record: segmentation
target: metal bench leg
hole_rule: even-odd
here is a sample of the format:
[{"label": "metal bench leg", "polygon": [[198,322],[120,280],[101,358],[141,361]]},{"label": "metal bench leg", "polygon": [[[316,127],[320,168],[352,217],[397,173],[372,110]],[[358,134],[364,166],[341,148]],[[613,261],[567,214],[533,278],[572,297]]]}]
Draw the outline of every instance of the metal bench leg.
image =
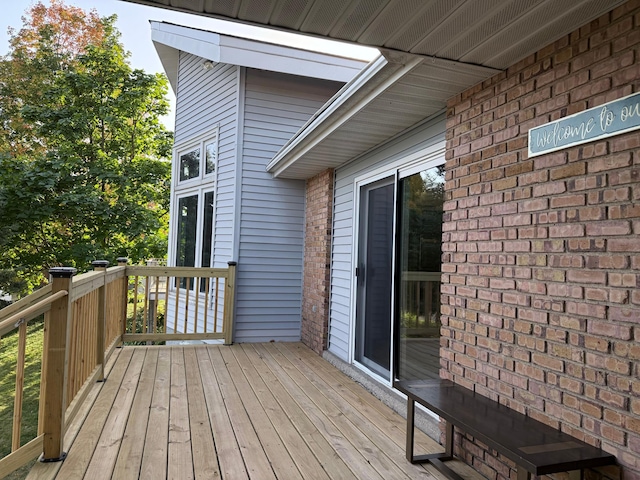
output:
[{"label": "metal bench leg", "polygon": [[406,457],[409,462],[413,463],[414,441],[414,419],[415,401],[409,397],[407,400],[407,420],[406,443]]},{"label": "metal bench leg", "polygon": [[453,456],[454,430],[454,427],[452,423],[445,421],[445,451],[446,457],[452,458]]}]

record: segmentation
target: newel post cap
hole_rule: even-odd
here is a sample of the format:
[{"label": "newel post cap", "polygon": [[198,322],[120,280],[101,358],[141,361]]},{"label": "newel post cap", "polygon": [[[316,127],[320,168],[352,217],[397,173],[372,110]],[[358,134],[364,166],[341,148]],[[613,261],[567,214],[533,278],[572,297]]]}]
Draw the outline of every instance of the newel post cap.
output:
[{"label": "newel post cap", "polygon": [[95,268],[108,268],[109,264],[109,261],[105,260],[96,260],[92,262],[92,266]]},{"label": "newel post cap", "polygon": [[77,269],[72,267],[53,267],[49,269],[49,275],[53,278],[70,278],[77,273]]}]

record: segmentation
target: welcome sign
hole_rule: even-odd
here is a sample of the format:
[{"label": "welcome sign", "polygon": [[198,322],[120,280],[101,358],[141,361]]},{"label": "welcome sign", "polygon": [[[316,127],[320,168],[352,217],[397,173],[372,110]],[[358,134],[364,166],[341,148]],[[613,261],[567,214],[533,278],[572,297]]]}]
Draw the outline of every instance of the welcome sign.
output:
[{"label": "welcome sign", "polygon": [[546,124],[529,130],[528,140],[529,148],[528,147],[529,157],[534,157],[573,146],[635,130],[640,128],[640,93],[631,95]]}]

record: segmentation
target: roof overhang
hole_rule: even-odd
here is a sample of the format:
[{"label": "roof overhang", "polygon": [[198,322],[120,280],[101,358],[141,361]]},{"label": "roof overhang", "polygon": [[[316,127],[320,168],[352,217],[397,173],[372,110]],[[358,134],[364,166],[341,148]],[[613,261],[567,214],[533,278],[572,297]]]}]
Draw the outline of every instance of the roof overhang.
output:
[{"label": "roof overhang", "polygon": [[503,69],[626,2],[628,0],[296,0],[122,0],[133,3],[168,9],[274,29],[433,57]]},{"label": "roof overhang", "polygon": [[215,63],[223,63],[283,73],[335,81],[345,83],[352,79],[366,64],[362,61],[320,53],[244,38],[237,37],[163,22],[151,21],[151,38],[175,93],[177,85],[179,51],[184,51]]},{"label": "roof overhang", "polygon": [[328,168],[335,168],[354,158],[366,153],[385,141],[398,135],[419,123],[443,112],[448,99],[458,93],[499,72],[499,70],[452,61],[387,51],[382,51],[383,55],[374,61],[341,90],[283,147],[266,168],[276,177],[306,179]]}]

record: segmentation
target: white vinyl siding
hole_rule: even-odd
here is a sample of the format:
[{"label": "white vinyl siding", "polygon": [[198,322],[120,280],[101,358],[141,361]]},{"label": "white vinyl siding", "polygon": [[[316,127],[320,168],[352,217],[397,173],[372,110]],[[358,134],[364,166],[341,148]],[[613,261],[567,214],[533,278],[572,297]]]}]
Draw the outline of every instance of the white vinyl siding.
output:
[{"label": "white vinyl siding", "polygon": [[444,148],[445,118],[441,116],[376,149],[370,153],[336,170],[334,197],[333,231],[331,261],[331,281],[329,335],[329,350],[345,361],[350,361],[349,352],[351,325],[352,281],[353,277],[352,257],[354,237],[353,227],[354,217],[354,180],[360,176],[392,164],[397,165],[405,159],[415,156],[419,152],[436,147]]},{"label": "white vinyl siding", "polygon": [[305,198],[305,181],[275,179],[264,169],[278,151],[298,130],[340,87],[338,83],[246,68],[243,122],[242,169],[238,267],[235,340],[239,342],[258,341],[296,341],[300,340]]},{"label": "white vinyl siding", "polygon": [[216,177],[216,200],[213,251],[213,267],[226,267],[228,261],[233,260],[233,230],[235,195],[235,166],[239,89],[239,67],[226,64],[217,64],[210,70],[202,69],[203,58],[180,51],[176,113],[175,145],[179,145],[218,127],[218,159]]}]

